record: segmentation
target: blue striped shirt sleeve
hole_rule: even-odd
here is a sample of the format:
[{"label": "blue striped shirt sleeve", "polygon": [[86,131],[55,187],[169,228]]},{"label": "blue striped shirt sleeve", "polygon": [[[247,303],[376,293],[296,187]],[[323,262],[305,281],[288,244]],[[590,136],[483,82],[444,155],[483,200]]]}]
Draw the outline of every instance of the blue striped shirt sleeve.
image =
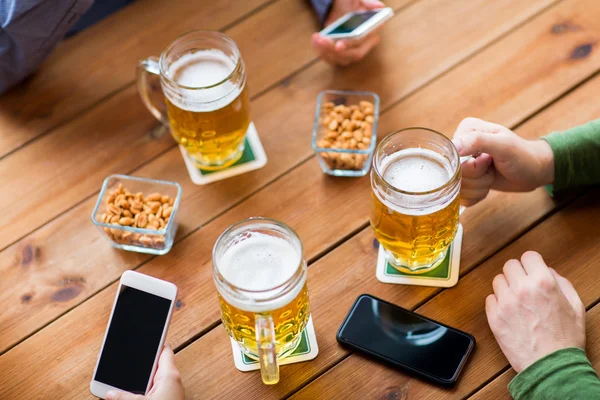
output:
[{"label": "blue striped shirt sleeve", "polygon": [[27,77],[35,71],[56,45],[65,35],[70,28],[92,4],[94,0],[0,0],[0,94],[4,92]]}]

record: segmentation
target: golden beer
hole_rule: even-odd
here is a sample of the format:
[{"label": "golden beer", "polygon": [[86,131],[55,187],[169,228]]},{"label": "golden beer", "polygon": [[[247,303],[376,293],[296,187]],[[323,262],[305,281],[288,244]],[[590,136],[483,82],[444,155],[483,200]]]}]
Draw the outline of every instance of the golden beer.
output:
[{"label": "golden beer", "polygon": [[442,135],[436,132],[422,129],[414,129],[393,134],[382,142],[376,151],[374,168],[371,177],[373,191],[370,219],[376,238],[385,251],[389,263],[400,271],[410,273],[424,273],[436,267],[446,254],[446,250],[453,240],[458,228],[460,177],[460,164],[458,156],[451,142]]},{"label": "golden beer", "polygon": [[279,379],[277,359],[287,356],[297,347],[310,317],[310,309],[306,279],[306,262],[302,255],[302,244],[293,230],[282,223],[264,218],[252,218],[234,225],[224,232],[216,242],[213,252],[213,275],[218,292],[222,321],[227,332],[245,354],[260,361],[263,382],[269,384],[276,383]]},{"label": "golden beer", "polygon": [[[274,322],[276,353],[283,354],[294,349],[297,345],[297,339],[306,326],[310,313],[308,298],[308,290],[306,284],[301,289],[300,293],[289,303],[278,309],[270,311]],[[232,338],[243,346],[249,356],[255,358],[258,353],[255,328],[256,323],[255,318],[255,313],[249,310],[244,310],[233,306],[225,301],[220,294],[219,299],[222,318],[223,323],[226,330]]]},{"label": "golden beer", "polygon": [[[217,170],[225,168],[236,162],[243,154],[246,132],[250,123],[249,100],[246,85],[245,67],[236,45],[229,37],[218,32],[198,31],[184,35],[171,44],[161,55],[159,62],[154,61],[150,58],[141,62],[138,75],[138,84],[142,98],[152,113],[168,125],[175,140],[185,149],[187,154],[199,168],[206,170]],[[146,72],[156,73],[160,75],[166,107],[166,116],[151,103],[146,80]]]}]

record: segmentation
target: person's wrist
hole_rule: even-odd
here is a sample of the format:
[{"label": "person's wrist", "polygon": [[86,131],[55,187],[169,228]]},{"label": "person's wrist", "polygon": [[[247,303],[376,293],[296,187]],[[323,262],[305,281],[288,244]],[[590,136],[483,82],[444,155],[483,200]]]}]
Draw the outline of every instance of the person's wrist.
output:
[{"label": "person's wrist", "polygon": [[542,139],[532,141],[535,154],[539,167],[539,175],[540,179],[539,186],[548,185],[554,183],[555,168],[554,163],[554,154],[551,147],[548,142]]}]

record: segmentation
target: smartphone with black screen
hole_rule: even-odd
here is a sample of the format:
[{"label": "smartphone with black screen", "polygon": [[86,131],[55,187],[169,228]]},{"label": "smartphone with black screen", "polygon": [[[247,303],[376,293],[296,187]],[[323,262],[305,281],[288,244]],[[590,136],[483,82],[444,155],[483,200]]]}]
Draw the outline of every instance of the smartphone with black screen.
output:
[{"label": "smartphone with black screen", "polygon": [[121,278],[96,366],[90,386],[90,390],[93,395],[104,399],[108,391],[115,389],[143,395],[147,393],[151,386],[153,376],[156,370],[158,360],[163,347],[177,294],[177,287],[172,283],[132,271],[126,271]]},{"label": "smartphone with black screen", "polygon": [[460,373],[475,345],[475,338],[471,335],[367,294],[362,294],[355,302],[337,334],[337,340],[342,344],[388,364],[445,386],[453,385],[457,380]]},{"label": "smartphone with black screen", "polygon": [[334,40],[345,39],[359,39],[372,32],[392,17],[394,13],[392,8],[387,7],[375,10],[361,11],[351,12],[341,17],[329,25],[320,32],[320,35]]}]

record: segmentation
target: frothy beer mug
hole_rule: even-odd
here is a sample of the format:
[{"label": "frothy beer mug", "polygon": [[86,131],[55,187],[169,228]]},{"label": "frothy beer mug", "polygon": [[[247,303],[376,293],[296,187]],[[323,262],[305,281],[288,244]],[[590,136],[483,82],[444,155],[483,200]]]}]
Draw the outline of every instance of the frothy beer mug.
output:
[{"label": "frothy beer mug", "polygon": [[[179,37],[162,52],[160,58],[152,57],[141,61],[138,66],[138,88],[143,101],[155,117],[170,127],[172,135],[201,169],[208,170],[218,170],[234,164],[243,154],[246,132],[250,122],[245,67],[237,46],[232,39],[222,33],[210,31],[195,31]],[[147,81],[148,73],[159,75],[166,105],[166,114],[154,105],[151,99],[151,89]]]},{"label": "frothy beer mug", "polygon": [[294,231],[282,223],[264,218],[250,218],[228,228],[218,239],[213,250],[213,276],[218,292],[222,321],[227,332],[238,344],[243,352],[249,357],[260,361],[262,379],[265,384],[276,384],[279,380],[278,359],[289,355],[299,344],[302,332],[306,326],[310,315],[310,310],[306,280],[306,263],[303,257],[302,244]]},{"label": "frothy beer mug", "polygon": [[415,274],[424,273],[433,269],[445,258],[447,249],[454,238],[458,227],[460,178],[460,162],[458,153],[450,140],[438,132],[423,128],[410,128],[390,134],[376,148],[371,176],[372,196],[372,205],[370,219],[375,235],[386,254],[388,262],[394,267],[402,272]]}]

